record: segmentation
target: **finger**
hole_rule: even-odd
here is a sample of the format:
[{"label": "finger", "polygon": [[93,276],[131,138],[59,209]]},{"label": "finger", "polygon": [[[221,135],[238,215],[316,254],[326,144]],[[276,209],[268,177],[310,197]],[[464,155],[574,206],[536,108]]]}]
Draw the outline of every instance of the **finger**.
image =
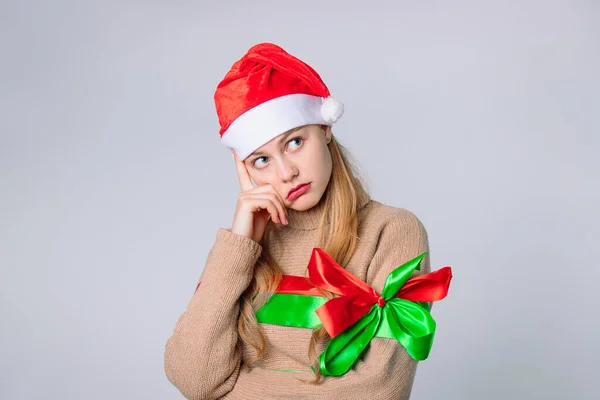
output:
[{"label": "finger", "polygon": [[269,183],[265,185],[261,186],[254,189],[253,193],[267,193],[273,196],[272,199],[276,205],[278,209],[280,214],[281,220],[287,220],[287,208],[282,198],[277,192]]},{"label": "finger", "polygon": [[279,211],[274,202],[270,198],[262,197],[254,197],[250,200],[253,207],[257,212],[262,209],[267,210],[273,222],[277,223],[281,223],[282,221],[279,216]]},{"label": "finger", "polygon": [[245,164],[242,160],[239,159],[234,149],[231,149],[232,153],[233,153],[239,182],[240,182],[241,190],[244,191],[250,190],[254,188],[249,173]]},{"label": "finger", "polygon": [[261,210],[259,209],[264,209],[268,211],[272,219],[275,223],[279,223],[283,222],[283,218],[281,216],[281,208],[277,205],[278,201],[272,193],[250,193],[243,195],[246,199],[245,200],[250,204],[252,211],[257,212]]},{"label": "finger", "polygon": [[275,192],[276,193],[270,192],[267,193],[271,196],[271,200],[275,205],[279,213],[279,220],[282,221],[287,221],[287,212],[285,211],[285,207],[281,200],[281,197]]}]

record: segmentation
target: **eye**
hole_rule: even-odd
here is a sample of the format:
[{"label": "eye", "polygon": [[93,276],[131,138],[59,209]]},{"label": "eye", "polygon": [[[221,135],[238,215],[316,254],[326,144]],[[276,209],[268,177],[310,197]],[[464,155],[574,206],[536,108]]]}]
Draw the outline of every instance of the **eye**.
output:
[{"label": "eye", "polygon": [[293,143],[295,141],[299,141],[298,147],[302,142],[302,138],[298,137],[297,137],[293,139],[289,142],[287,143]]},{"label": "eye", "polygon": [[[252,164],[253,164],[254,167],[259,167],[262,165],[257,165],[257,161],[264,159],[267,159],[267,157],[263,156],[261,157],[259,157],[254,160]],[[266,164],[266,161],[265,162]]]}]

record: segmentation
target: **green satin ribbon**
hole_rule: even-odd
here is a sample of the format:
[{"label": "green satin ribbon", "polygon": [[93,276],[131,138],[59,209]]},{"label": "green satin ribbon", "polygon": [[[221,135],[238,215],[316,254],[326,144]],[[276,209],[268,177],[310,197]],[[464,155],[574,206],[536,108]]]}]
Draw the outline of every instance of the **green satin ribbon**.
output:
[{"label": "green satin ribbon", "polygon": [[339,376],[345,374],[356,362],[373,337],[380,333],[384,333],[386,337],[394,338],[403,345],[409,354],[416,360],[423,360],[427,358],[431,348],[436,325],[428,309],[417,303],[395,297],[399,290],[411,276],[415,269],[419,268],[422,255],[397,268],[388,275],[381,295],[386,301],[382,308],[377,304],[373,305],[370,311],[349,328],[332,339],[319,357],[321,373],[325,375]]},{"label": "green satin ribbon", "polygon": [[[258,323],[314,329],[321,327],[321,323],[315,311],[318,308],[328,300],[324,297],[293,294],[285,294],[275,293],[267,303],[255,313]],[[386,315],[383,315],[384,320],[377,331],[375,336],[387,338],[395,338],[389,326]],[[430,305],[426,302],[417,302],[423,309],[430,310]]]},{"label": "green satin ribbon", "polygon": [[395,298],[388,301],[382,308],[375,304],[370,311],[356,323],[348,329],[332,339],[324,351],[319,357],[321,373],[325,375],[338,376],[345,374],[355,363],[373,337],[377,336],[390,338],[398,340],[415,360],[423,360],[427,358],[432,345],[435,328],[435,322],[428,311],[420,305],[410,301]]},{"label": "green satin ribbon", "polygon": [[256,312],[257,321],[260,323],[316,329],[321,326],[321,322],[314,310],[318,308],[328,300],[325,297],[294,294],[285,294],[275,293],[265,305]]}]

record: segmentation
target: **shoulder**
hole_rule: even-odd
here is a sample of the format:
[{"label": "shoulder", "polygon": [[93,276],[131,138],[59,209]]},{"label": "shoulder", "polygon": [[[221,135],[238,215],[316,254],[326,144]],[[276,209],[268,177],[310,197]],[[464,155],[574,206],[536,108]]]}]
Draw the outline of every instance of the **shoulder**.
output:
[{"label": "shoulder", "polygon": [[384,239],[388,237],[394,240],[409,236],[420,241],[427,240],[427,231],[422,221],[415,213],[408,209],[389,205],[383,203],[372,199],[361,211],[359,218],[359,225],[366,234],[371,237],[376,236],[380,239]]},{"label": "shoulder", "polygon": [[[365,213],[361,216],[360,235],[364,241],[369,242],[372,249],[372,254],[367,275],[367,282],[380,291],[388,275],[392,270],[429,250],[428,235],[423,223],[415,213],[405,208],[391,206],[372,200],[368,206],[361,210]],[[429,272],[429,254],[424,259],[421,266],[421,273]]]}]

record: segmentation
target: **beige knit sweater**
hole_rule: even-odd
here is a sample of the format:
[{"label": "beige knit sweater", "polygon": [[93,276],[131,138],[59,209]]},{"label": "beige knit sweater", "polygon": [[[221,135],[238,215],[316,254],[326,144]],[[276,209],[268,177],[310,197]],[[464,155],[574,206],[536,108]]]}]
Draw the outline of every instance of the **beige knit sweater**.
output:
[{"label": "beige knit sweater", "polygon": [[[240,361],[247,349],[238,350],[237,319],[239,311],[239,298],[251,281],[254,266],[261,253],[262,246],[251,239],[232,233],[230,229],[219,229],[202,273],[201,284],[193,295],[187,309],[177,322],[173,334],[167,341],[164,360],[166,374],[170,382],[188,399],[338,399],[409,399],[417,365],[400,343],[392,339],[375,337],[352,369],[341,377],[324,376],[317,385],[303,382],[314,378],[307,354],[311,329],[261,324],[267,340],[268,351],[263,364],[248,371],[240,368]],[[359,247],[346,269],[380,292],[389,273],[399,266],[429,249],[426,231],[417,217],[408,210],[389,206],[371,199],[359,206]],[[303,212],[289,209],[288,226],[277,226],[278,234],[270,245],[271,253],[284,274],[305,276],[313,247],[317,244],[319,219],[323,212],[323,205],[319,205]],[[429,254],[421,262],[421,274],[430,272]],[[319,355],[327,343],[326,338],[317,348]]]}]

